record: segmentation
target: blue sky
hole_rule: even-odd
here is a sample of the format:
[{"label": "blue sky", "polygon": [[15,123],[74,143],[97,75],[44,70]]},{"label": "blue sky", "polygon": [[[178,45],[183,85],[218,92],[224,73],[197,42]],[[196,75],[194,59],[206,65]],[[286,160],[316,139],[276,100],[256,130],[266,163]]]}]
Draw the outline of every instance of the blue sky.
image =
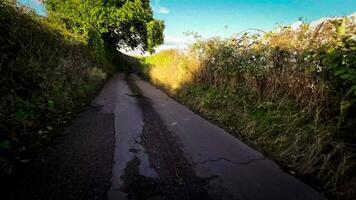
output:
[{"label": "blue sky", "polygon": [[[248,28],[255,28],[265,30],[271,30],[279,24],[287,25],[295,22],[301,17],[308,21],[313,21],[328,16],[333,16],[348,15],[356,11],[356,0],[153,0],[152,5],[155,11],[155,16],[166,21],[166,34],[173,36],[181,36],[183,32],[188,30],[198,32],[206,37],[217,35],[224,36],[225,32],[224,26],[228,25],[227,34],[239,32]],[[159,7],[164,8],[161,13]]]},{"label": "blue sky", "polygon": [[[183,32],[190,31],[199,32],[203,37],[220,36],[228,36],[246,29],[253,28],[259,29],[267,31],[272,30],[279,25],[286,25],[294,23],[301,17],[305,20],[310,22],[325,17],[349,15],[356,11],[356,0],[151,0],[151,4],[156,18],[164,20],[166,24],[165,36],[167,45],[179,44],[186,41]],[[45,13],[38,0],[19,0],[22,2],[36,9],[41,13]],[[223,27],[227,25],[227,30]]]},{"label": "blue sky", "polygon": [[18,2],[34,9],[40,14],[43,15],[45,15],[45,10],[40,0],[18,0]]}]

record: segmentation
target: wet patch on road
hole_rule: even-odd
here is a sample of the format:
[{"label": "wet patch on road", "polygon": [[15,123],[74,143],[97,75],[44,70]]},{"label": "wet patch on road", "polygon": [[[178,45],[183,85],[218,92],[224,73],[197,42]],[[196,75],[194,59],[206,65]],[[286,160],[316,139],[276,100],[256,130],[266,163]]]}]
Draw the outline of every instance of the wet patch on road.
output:
[{"label": "wet patch on road", "polygon": [[[158,173],[158,178],[147,177],[140,175],[139,170],[140,160],[136,157],[127,163],[124,174],[121,178],[123,182],[121,190],[127,194],[128,199],[168,199],[173,200],[206,199],[211,199],[208,193],[209,185],[209,181],[216,177],[203,178],[197,177],[190,162],[186,158],[176,137],[169,131],[160,117],[153,108],[149,99],[141,95],[136,95],[138,104],[142,111],[144,124],[142,131],[140,144],[141,143],[149,157],[150,166]],[[132,78],[128,77],[126,80],[132,92],[136,94],[142,94],[140,90]]]}]

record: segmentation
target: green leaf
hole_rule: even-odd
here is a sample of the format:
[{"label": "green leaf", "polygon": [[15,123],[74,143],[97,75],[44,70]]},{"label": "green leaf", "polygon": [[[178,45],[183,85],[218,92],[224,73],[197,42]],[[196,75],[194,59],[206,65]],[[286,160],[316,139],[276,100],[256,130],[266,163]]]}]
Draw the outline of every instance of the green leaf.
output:
[{"label": "green leaf", "polygon": [[10,147],[10,142],[7,140],[3,140],[5,141],[1,141],[0,144],[0,150],[3,149],[9,149]]},{"label": "green leaf", "polygon": [[346,92],[346,96],[349,96],[354,90],[351,88]]},{"label": "green leaf", "polygon": [[345,73],[346,71],[346,69],[342,69],[335,72],[336,77],[337,76],[338,76]]},{"label": "green leaf", "polygon": [[340,114],[343,115],[346,113],[347,113],[347,112],[349,108],[349,107],[353,104],[348,101],[343,101],[341,102],[340,103]]},{"label": "green leaf", "polygon": [[48,100],[47,103],[49,108],[53,108],[54,106],[54,101],[50,100]]},{"label": "green leaf", "polygon": [[349,72],[347,73],[354,75],[356,75],[356,70],[354,69],[350,69],[346,71]]},{"label": "green leaf", "polygon": [[356,76],[349,74],[345,74],[340,76],[341,79],[346,79],[344,80],[348,79],[349,80],[354,78]]},{"label": "green leaf", "polygon": [[356,85],[354,85],[347,91],[346,96],[350,96],[348,95],[352,94],[356,95]]}]

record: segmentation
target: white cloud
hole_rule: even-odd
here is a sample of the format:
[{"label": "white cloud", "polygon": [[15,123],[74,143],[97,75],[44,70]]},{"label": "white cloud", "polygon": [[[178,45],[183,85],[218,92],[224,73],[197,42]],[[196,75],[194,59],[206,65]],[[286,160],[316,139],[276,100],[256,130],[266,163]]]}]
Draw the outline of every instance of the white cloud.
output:
[{"label": "white cloud", "polygon": [[155,2],[153,6],[152,5],[153,11],[164,14],[167,14],[171,11],[166,7],[164,7],[160,5],[160,0],[155,0]]},{"label": "white cloud", "polygon": [[174,49],[186,49],[188,46],[190,42],[187,38],[178,37],[170,36],[166,35],[164,44],[163,44],[156,48],[156,52],[163,51],[161,50]]},{"label": "white cloud", "polygon": [[168,14],[170,12],[168,8],[164,7],[158,7],[158,11],[159,13]]},{"label": "white cloud", "polygon": [[35,4],[40,5],[42,4],[42,0],[31,0],[31,3]]},{"label": "white cloud", "polygon": [[310,27],[314,28],[315,27],[316,27],[322,23],[329,20],[341,18],[339,17],[325,17],[321,18],[317,20],[313,21],[310,23]]},{"label": "white cloud", "polygon": [[299,20],[297,21],[292,24],[291,25],[292,30],[297,30],[303,23],[303,22]]},{"label": "white cloud", "polygon": [[[315,28],[322,23],[329,20],[338,19],[343,18],[340,16],[336,16],[332,17],[323,17],[319,19],[315,20],[311,22],[310,23],[310,28],[313,29]],[[299,20],[290,25],[293,30],[297,30],[303,23],[303,22]],[[356,12],[353,13],[349,15],[345,17],[347,17],[352,20],[353,20],[353,23],[356,23]]]},{"label": "white cloud", "polygon": [[[157,53],[164,50],[173,49],[184,50],[188,48],[188,46],[192,41],[187,38],[171,36],[165,36],[165,40],[164,44],[161,45],[156,48],[156,53]],[[148,52],[144,52],[144,53],[139,49],[141,48],[137,48],[133,50],[129,49],[120,49],[120,51],[126,54],[134,56],[139,56],[139,55],[143,56],[147,56],[149,55]]]}]

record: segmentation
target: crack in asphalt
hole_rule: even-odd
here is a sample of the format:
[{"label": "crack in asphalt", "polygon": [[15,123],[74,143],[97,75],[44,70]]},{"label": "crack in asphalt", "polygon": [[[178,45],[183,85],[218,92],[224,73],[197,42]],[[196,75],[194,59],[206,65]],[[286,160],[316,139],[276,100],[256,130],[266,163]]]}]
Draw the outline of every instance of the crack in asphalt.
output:
[{"label": "crack in asphalt", "polygon": [[211,162],[227,161],[227,162],[239,165],[245,165],[250,164],[256,161],[260,161],[267,160],[267,159],[263,157],[254,159],[252,159],[245,161],[235,161],[222,157],[220,157],[216,159],[210,159],[198,162],[195,163],[194,166],[201,165]]}]

